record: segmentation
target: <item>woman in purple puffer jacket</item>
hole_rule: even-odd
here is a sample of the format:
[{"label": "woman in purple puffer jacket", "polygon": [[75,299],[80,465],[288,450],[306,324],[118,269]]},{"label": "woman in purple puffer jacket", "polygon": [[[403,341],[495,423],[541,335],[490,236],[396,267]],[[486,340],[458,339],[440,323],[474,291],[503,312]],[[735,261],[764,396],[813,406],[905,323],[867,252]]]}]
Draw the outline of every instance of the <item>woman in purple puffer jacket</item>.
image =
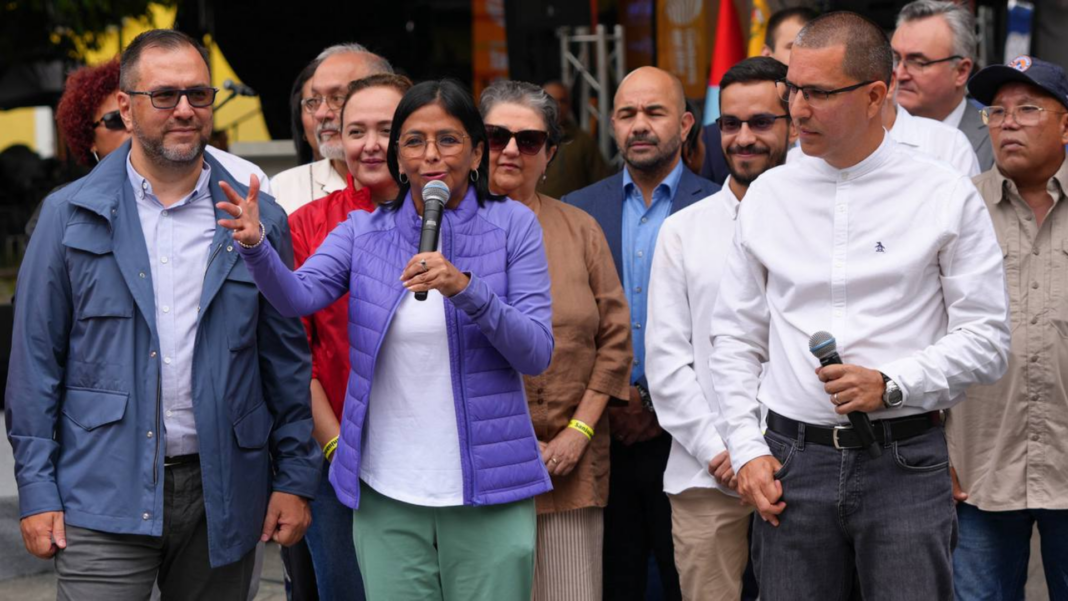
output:
[{"label": "woman in purple puffer jacket", "polygon": [[[244,200],[227,188],[229,202],[218,205],[235,218],[219,222],[232,229],[249,272],[265,298],[285,316],[308,315],[350,292],[349,325],[351,371],[339,441],[323,450],[334,459],[329,476],[341,501],[354,508],[354,538],[368,599],[530,599],[536,527],[533,497],[551,488],[527,410],[521,374],[539,374],[548,367],[553,351],[550,284],[540,228],[535,215],[522,204],[489,194],[485,129],[473,100],[457,83],[445,80],[421,83],[405,94],[394,116],[386,163],[402,188],[398,200],[373,212],[352,212],[296,273],[290,270],[266,241],[258,216],[255,185]],[[425,183],[440,179],[450,189],[437,252],[418,253]],[[418,291],[429,291],[425,303],[413,298]]]}]

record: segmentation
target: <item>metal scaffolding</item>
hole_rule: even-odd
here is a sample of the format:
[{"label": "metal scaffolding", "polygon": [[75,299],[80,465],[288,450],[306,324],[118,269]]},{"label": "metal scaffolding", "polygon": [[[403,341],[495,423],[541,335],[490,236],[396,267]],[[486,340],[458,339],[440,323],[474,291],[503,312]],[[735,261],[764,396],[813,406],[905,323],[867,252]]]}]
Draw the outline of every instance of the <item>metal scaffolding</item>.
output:
[{"label": "metal scaffolding", "polygon": [[561,59],[561,80],[569,90],[574,90],[576,81],[579,85],[578,92],[579,126],[590,132],[592,120],[596,122],[597,136],[599,147],[605,158],[611,161],[614,157],[610,119],[614,92],[625,75],[624,60],[625,56],[624,31],[622,25],[614,25],[611,35],[603,24],[598,24],[591,35],[589,27],[559,28],[556,33],[560,41]]}]

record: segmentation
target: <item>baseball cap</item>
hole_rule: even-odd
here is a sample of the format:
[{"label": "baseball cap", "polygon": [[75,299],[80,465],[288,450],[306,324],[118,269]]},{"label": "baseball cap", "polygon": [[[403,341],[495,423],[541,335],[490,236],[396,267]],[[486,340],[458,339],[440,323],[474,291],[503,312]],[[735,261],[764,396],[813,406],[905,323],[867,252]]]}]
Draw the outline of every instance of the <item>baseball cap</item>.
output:
[{"label": "baseball cap", "polygon": [[981,70],[969,80],[967,87],[972,96],[981,103],[988,106],[992,104],[999,88],[1008,82],[1021,82],[1034,85],[1046,91],[1068,109],[1068,77],[1061,66],[1029,56],[1024,55],[1016,58],[1005,65],[991,65]]}]

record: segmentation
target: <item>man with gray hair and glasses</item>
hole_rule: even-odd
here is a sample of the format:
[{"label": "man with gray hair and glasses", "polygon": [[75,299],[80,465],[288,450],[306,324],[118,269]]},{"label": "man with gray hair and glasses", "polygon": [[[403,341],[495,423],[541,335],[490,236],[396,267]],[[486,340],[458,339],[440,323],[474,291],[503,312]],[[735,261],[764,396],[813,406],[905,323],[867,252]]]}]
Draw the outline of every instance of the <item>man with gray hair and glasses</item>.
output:
[{"label": "man with gray hair and glasses", "polygon": [[970,104],[966,98],[966,85],[974,64],[977,44],[974,17],[968,8],[949,1],[933,0],[916,0],[904,6],[898,16],[897,27],[891,41],[899,86],[897,100],[911,115],[941,121],[964,132],[975,151],[981,170],[988,170],[995,162],[986,126],[978,114],[979,107]]},{"label": "man with gray hair and glasses", "polygon": [[292,168],[279,174],[271,180],[278,204],[290,214],[311,201],[345,188],[348,174],[341,137],[341,111],[350,82],[379,73],[393,73],[393,68],[387,60],[357,43],[347,43],[331,46],[322,51],[315,60],[319,63],[312,78],[308,96],[301,100],[302,110],[313,115],[316,123],[315,132],[322,160]]},{"label": "man with gray hair and glasses", "polygon": [[[739,210],[734,239],[711,320],[712,352],[709,364],[721,418],[715,425],[726,441],[741,496],[760,513],[753,530],[753,559],[762,601],[850,598],[855,570],[864,600],[915,599],[950,601],[953,597],[951,553],[956,527],[946,443],[939,413],[963,400],[968,385],[993,382],[1005,373],[1009,342],[1008,312],[1002,256],[986,206],[969,179],[946,164],[900,145],[887,135],[881,117],[893,67],[890,45],[878,25],[854,13],[836,11],[809,22],[796,38],[783,88],[805,157],[767,172],[751,184]],[[822,366],[811,347],[821,330],[836,337],[839,360]],[[873,443],[846,416],[870,419]],[[760,432],[763,409],[767,409],[767,433]]]}]

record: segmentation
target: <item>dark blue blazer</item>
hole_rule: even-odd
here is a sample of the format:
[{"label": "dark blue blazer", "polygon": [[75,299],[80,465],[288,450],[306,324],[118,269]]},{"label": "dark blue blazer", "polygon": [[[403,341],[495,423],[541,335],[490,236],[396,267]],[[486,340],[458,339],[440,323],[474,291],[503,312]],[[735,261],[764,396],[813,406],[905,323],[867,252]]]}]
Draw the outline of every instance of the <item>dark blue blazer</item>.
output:
[{"label": "dark blue blazer", "polygon": [[[623,174],[620,172],[603,180],[564,196],[562,201],[580,208],[593,216],[604,232],[621,282],[623,282],[622,261],[622,219],[624,195],[623,186]],[[694,174],[684,166],[671,207],[672,214],[719,191],[721,186]]]}]

